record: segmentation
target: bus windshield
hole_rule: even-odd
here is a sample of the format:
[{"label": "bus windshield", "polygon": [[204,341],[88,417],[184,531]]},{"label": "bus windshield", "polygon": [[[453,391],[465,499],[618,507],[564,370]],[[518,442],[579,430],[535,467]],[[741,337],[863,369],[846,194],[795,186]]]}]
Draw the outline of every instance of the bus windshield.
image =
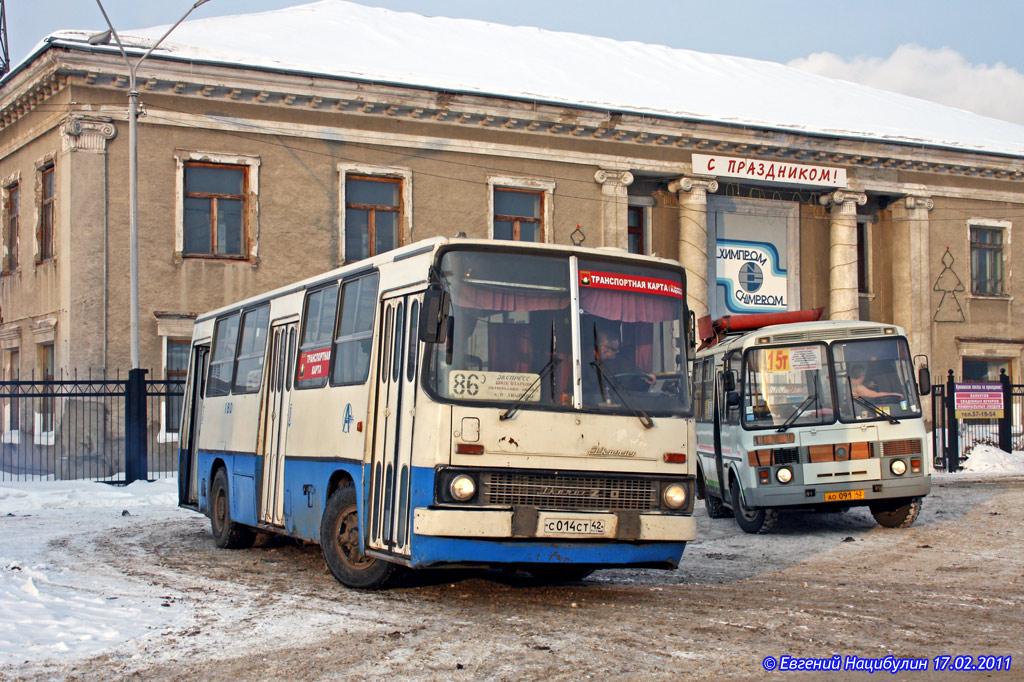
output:
[{"label": "bus windshield", "polygon": [[841,421],[849,422],[920,416],[921,410],[913,377],[913,364],[906,339],[901,337],[879,339],[837,342],[832,346],[839,401],[839,414]]},{"label": "bus windshield", "polygon": [[[452,306],[448,339],[435,347],[427,378],[429,386],[440,399],[510,405],[519,402],[523,408],[572,409],[575,401],[573,367],[578,358],[582,371],[582,403],[584,410],[626,412],[637,407],[652,415],[683,414],[689,410],[682,320],[683,306],[681,277],[677,271],[603,261],[579,262],[579,278],[573,282],[569,258],[561,254],[543,255],[489,251],[449,250],[441,257],[440,269],[450,291]],[[572,317],[573,287],[578,287],[580,308],[580,347],[574,348]]]},{"label": "bus windshield", "polygon": [[835,421],[826,347],[822,344],[752,349],[746,353],[744,381],[743,419],[745,428],[786,428],[805,425],[830,423]]}]

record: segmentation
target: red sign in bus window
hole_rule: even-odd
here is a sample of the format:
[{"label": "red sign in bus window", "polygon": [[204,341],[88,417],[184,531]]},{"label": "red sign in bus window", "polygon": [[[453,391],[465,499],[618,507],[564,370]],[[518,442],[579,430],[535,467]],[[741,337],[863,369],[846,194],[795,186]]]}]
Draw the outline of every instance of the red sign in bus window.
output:
[{"label": "red sign in bus window", "polygon": [[321,378],[327,375],[329,371],[330,359],[330,348],[307,351],[300,353],[298,381]]},{"label": "red sign in bus window", "polygon": [[579,283],[581,287],[596,289],[605,289],[637,293],[656,294],[682,298],[682,287],[680,283],[669,280],[625,274],[588,271],[579,271]]}]

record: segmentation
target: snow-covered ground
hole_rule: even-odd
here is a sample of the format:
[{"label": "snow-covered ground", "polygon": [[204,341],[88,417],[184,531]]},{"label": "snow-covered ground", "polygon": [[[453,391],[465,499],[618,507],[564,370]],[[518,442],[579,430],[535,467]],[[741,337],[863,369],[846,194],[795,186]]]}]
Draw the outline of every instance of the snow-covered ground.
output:
[{"label": "snow-covered ground", "polygon": [[[80,481],[37,481],[0,484],[0,667],[47,660],[80,660],[131,640],[142,640],[160,630],[189,628],[194,619],[172,591],[161,592],[159,587],[132,580],[130,575],[95,570],[107,563],[99,559],[102,552],[118,552],[118,532],[139,524],[180,523],[187,518],[198,527],[203,520],[194,513],[176,508],[177,480],[165,479],[150,483],[138,482],[126,487]],[[1024,474],[1024,452],[1006,453],[989,446],[976,446],[962,473],[936,475],[937,481],[975,477],[984,478]],[[61,548],[74,528],[88,529],[88,535],[108,536],[109,542],[92,542],[85,556],[69,562],[58,562]],[[233,593],[210,590],[197,599],[205,610],[226,614],[238,608]],[[715,534],[732,533],[732,524],[719,521],[713,532],[698,541],[692,550],[719,550],[734,539],[717,538]],[[770,541],[774,543],[820,543],[818,535],[794,532]],[[750,543],[750,536],[741,536],[734,541]],[[98,558],[92,565],[88,551]]]}]

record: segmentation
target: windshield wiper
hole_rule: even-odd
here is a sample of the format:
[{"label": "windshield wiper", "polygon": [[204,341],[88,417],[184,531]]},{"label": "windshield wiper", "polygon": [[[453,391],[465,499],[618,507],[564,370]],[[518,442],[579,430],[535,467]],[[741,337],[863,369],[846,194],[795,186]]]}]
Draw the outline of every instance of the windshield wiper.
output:
[{"label": "windshield wiper", "polygon": [[862,403],[874,411],[877,415],[885,417],[891,424],[898,424],[901,422],[884,411],[879,407],[865,398],[860,396],[854,396],[854,400]]},{"label": "windshield wiper", "polygon": [[817,394],[809,395],[801,402],[790,416],[777,430],[777,432],[782,433],[788,430],[793,423],[804,413],[811,403],[817,401]]},{"label": "windshield wiper", "polygon": [[556,354],[556,339],[554,323],[552,323],[552,330],[549,361],[542,369],[539,373],[536,379],[499,418],[502,421],[509,419],[516,413],[548,373],[552,375],[552,399],[554,399],[555,388],[553,371],[557,365],[562,361]]},{"label": "windshield wiper", "polygon": [[612,374],[607,371],[599,357],[595,357],[595,360],[589,363],[597,369],[601,378],[608,383],[624,406],[631,410],[640,421],[644,427],[649,429],[654,427],[654,422],[646,413],[643,409],[638,406],[634,406],[624,395],[625,390]]}]

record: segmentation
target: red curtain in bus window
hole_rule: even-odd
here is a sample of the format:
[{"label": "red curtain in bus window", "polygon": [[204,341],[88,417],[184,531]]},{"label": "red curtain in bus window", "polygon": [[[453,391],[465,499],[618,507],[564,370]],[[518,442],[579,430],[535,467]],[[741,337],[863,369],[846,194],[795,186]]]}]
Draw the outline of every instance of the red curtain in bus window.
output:
[{"label": "red curtain in bus window", "polygon": [[636,349],[633,361],[637,366],[645,371],[651,371],[653,364],[653,327],[649,324],[631,324],[622,326],[622,342],[624,347]]},{"label": "red curtain in bus window", "polygon": [[532,356],[529,326],[525,324],[503,323],[488,323],[488,347],[489,357],[488,368],[490,371],[526,373],[532,370]]},{"label": "red curtain in bus window", "polygon": [[530,292],[506,288],[495,288],[462,283],[453,288],[452,295],[455,304],[462,307],[496,311],[532,311],[561,309],[569,306],[568,297],[564,294],[555,293],[551,294]]},{"label": "red curtain in bus window", "polygon": [[586,312],[608,319],[626,322],[657,322],[675,319],[681,315],[681,300],[675,297],[647,294],[636,294],[605,289],[588,289],[580,287],[581,305]]}]

